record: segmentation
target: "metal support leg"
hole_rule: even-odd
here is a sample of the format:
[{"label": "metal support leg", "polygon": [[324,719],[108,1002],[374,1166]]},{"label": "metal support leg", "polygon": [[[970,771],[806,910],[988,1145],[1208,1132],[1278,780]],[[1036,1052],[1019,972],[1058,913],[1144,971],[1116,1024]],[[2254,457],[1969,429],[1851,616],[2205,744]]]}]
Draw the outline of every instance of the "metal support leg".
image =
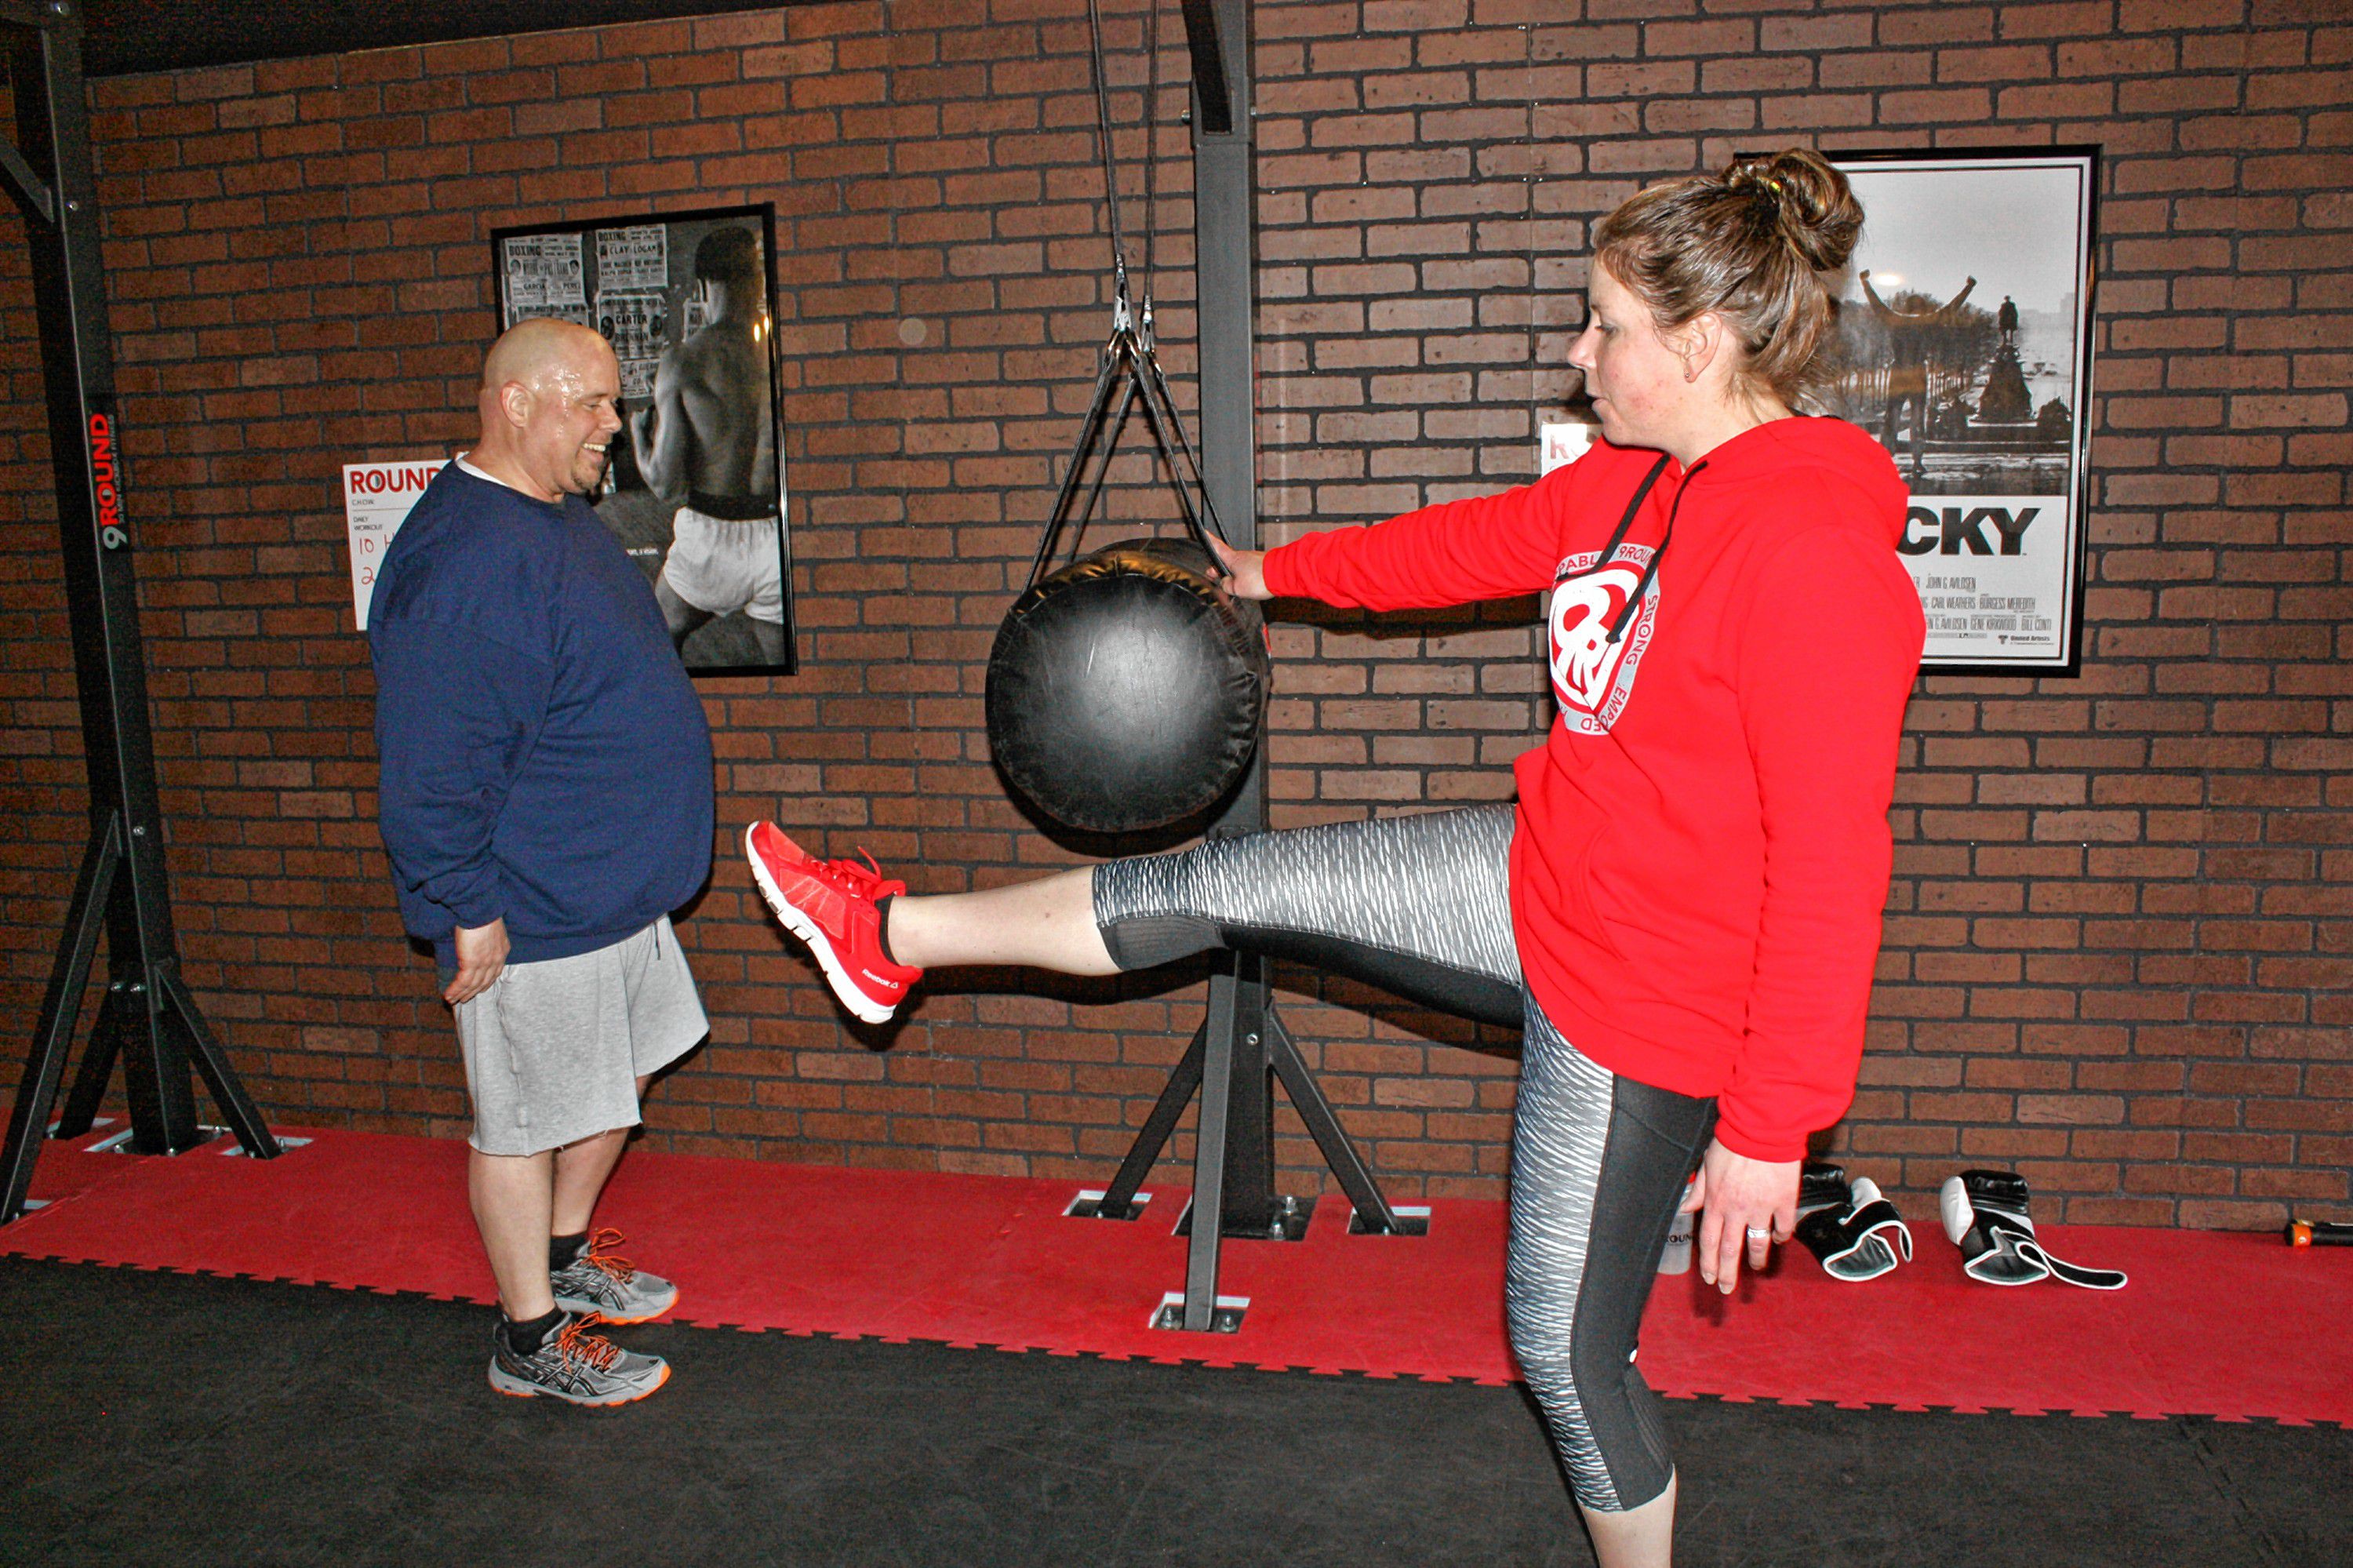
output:
[{"label": "metal support leg", "polygon": [[1175,1068],[1096,1211],[1100,1218],[1124,1220],[1138,1217],[1133,1200],[1169,1139],[1184,1109],[1201,1083],[1207,1023],[1196,1031],[1188,1048]]},{"label": "metal support leg", "polygon": [[1270,1010],[1265,1023],[1268,1054],[1273,1069],[1349,1200],[1364,1230],[1390,1235],[1400,1232],[1400,1224],[1323,1095],[1279,1016]]},{"label": "metal support leg", "polygon": [[149,1155],[175,1154],[194,1147],[205,1139],[195,1115],[190,1065],[178,1037],[167,1032],[160,989],[151,968],[133,971],[133,978],[113,982],[100,1018],[112,1010],[118,1022],[124,1097],[132,1125],[132,1136],[125,1147],[129,1152]]},{"label": "metal support leg", "polygon": [[222,1112],[227,1126],[248,1155],[262,1159],[274,1158],[282,1150],[243,1087],[177,972],[167,969],[157,974],[164,1024],[184,1034],[186,1053]]},{"label": "metal support leg", "polygon": [[1211,983],[1208,1016],[1205,1024],[1201,1113],[1197,1137],[1193,1208],[1195,1221],[1188,1246],[1183,1326],[1187,1331],[1209,1332],[1214,1327],[1219,1249],[1225,1177],[1227,1121],[1232,1086],[1235,988],[1230,981],[1221,986],[1216,977]]},{"label": "metal support leg", "polygon": [[68,911],[67,923],[35,1032],[34,1042],[13,1104],[4,1150],[0,1150],[0,1224],[21,1216],[50,1112],[59,1087],[72,1036],[121,860],[117,823],[111,819],[93,831]]},{"label": "metal support leg", "polygon": [[1132,1220],[1140,1215],[1134,1198],[1197,1090],[1201,1093],[1192,1202],[1177,1230],[1189,1235],[1182,1326],[1198,1332],[1215,1328],[1219,1245],[1224,1238],[1294,1239],[1303,1231],[1304,1209],[1274,1190],[1271,1143],[1272,1084],[1278,1077],[1351,1203],[1362,1232],[1397,1235],[1419,1234],[1419,1223],[1397,1214],[1349,1139],[1265,993],[1262,959],[1243,953],[1235,957],[1235,973],[1212,975],[1208,1015],[1176,1066],[1104,1195],[1091,1211],[1096,1218]]}]

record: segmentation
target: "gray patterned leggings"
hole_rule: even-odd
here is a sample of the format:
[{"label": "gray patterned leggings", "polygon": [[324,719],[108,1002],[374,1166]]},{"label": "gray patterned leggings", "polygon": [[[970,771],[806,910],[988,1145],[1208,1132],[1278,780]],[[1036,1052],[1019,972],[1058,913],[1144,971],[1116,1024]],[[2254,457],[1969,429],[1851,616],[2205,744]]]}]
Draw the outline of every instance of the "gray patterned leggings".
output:
[{"label": "gray patterned leggings", "polygon": [[1506,885],[1514,808],[1493,806],[1218,840],[1181,853],[1103,863],[1092,874],[1094,916],[1107,948],[1122,969],[1138,969],[1218,947],[1304,961],[1447,1011],[1525,1030],[1513,1156],[1506,1304],[1512,1343],[1580,1503],[1598,1511],[1623,1511],[1656,1499],[1673,1474],[1657,1399],[1633,1364],[1640,1319],[1673,1211],[1714,1125],[1714,1103],[1644,1086],[1597,1066],[1560,1035],[1525,989],[1513,937]]}]

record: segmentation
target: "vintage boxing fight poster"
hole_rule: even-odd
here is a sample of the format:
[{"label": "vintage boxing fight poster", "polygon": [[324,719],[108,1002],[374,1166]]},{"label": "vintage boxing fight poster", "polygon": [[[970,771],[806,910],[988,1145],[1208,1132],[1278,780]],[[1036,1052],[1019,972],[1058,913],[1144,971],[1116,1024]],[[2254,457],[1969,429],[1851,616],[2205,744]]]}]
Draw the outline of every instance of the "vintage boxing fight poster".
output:
[{"label": "vintage boxing fight poster", "polygon": [[554,316],[588,325],[582,244],[578,234],[547,234],[511,237],[501,244],[502,329],[529,318]]},{"label": "vintage boxing fight poster", "polygon": [[667,294],[658,290],[616,290],[598,292],[593,323],[612,344],[619,364],[622,398],[642,400],[651,397],[661,352],[670,336]]}]

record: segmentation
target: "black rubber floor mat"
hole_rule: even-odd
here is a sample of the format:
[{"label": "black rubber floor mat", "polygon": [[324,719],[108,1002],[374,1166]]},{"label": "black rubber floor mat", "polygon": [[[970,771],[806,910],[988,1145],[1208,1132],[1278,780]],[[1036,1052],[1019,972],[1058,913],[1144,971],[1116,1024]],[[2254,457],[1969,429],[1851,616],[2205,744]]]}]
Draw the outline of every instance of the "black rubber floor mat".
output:
[{"label": "black rubber floor mat", "polygon": [[[501,1397],[486,1385],[488,1314],[479,1307],[281,1285],[0,1259],[0,1563],[151,1564],[833,1565],[1271,1565],[1587,1564],[1592,1560],[1525,1395],[1518,1389],[1238,1371],[648,1325],[615,1333],[673,1361],[671,1383],[643,1404],[607,1412]],[[2353,1436],[2338,1429],[1693,1403],[1670,1404],[1683,1481],[1679,1563],[1728,1566],[2265,1564],[2344,1563]]]}]

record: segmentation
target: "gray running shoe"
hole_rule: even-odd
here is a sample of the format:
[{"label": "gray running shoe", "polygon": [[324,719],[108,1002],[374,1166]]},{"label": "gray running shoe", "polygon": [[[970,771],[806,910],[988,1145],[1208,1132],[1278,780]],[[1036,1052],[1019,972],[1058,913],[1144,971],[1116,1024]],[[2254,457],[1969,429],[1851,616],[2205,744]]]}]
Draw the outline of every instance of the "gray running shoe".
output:
[{"label": "gray running shoe", "polygon": [[519,1357],[508,1350],[503,1336],[493,1330],[493,1353],[488,1373],[490,1384],[500,1393],[522,1398],[545,1394],[579,1404],[597,1406],[616,1405],[640,1400],[661,1387],[670,1375],[667,1362],[660,1358],[624,1351],[605,1337],[587,1331],[602,1320],[594,1314],[569,1319],[529,1357]]},{"label": "gray running shoe", "polygon": [[579,1256],[565,1269],[552,1273],[551,1283],[555,1305],[575,1314],[596,1313],[608,1324],[618,1326],[650,1320],[668,1311],[679,1298],[676,1286],[661,1277],[636,1269],[628,1261],[607,1250],[627,1240],[619,1232],[607,1228],[596,1231]]}]

